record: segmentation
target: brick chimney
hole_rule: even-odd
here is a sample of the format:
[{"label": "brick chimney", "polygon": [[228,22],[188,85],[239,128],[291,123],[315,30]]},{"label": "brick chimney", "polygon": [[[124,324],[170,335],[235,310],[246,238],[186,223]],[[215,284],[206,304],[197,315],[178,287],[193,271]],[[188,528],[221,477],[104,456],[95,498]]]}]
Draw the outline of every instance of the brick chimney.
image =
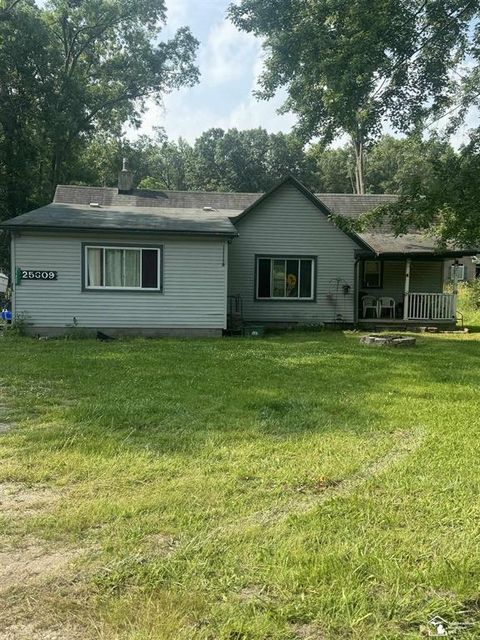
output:
[{"label": "brick chimney", "polygon": [[133,172],[129,168],[129,163],[127,158],[123,158],[123,163],[122,170],[118,174],[118,193],[123,194],[131,194],[133,190]]}]

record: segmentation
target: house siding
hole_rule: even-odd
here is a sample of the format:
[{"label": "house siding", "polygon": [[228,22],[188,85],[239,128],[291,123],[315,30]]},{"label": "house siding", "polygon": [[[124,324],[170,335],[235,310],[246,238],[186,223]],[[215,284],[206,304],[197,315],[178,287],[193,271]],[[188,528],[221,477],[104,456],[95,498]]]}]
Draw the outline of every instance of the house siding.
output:
[{"label": "house siding", "polygon": [[[228,294],[241,296],[244,320],[251,322],[280,323],[299,323],[334,322],[336,314],[341,314],[345,322],[354,323],[354,292],[355,252],[359,247],[352,239],[340,230],[307,198],[293,185],[285,184],[244,217],[235,223],[240,236],[233,240],[229,252],[229,273]],[[255,299],[256,255],[297,256],[314,256],[316,260],[315,299],[311,301],[295,301],[290,299],[279,301]],[[346,296],[340,288],[336,303],[327,299],[327,294],[336,294],[336,277],[351,287]]]},{"label": "house siding", "polygon": [[[443,261],[417,261],[413,258],[411,263],[410,282],[410,292],[415,293],[441,293],[443,290]],[[371,295],[375,297],[387,296],[395,299],[397,303],[403,301],[405,285],[405,260],[385,260],[383,263],[383,284],[382,288],[377,288],[367,289],[362,287],[362,282],[360,282],[360,295]]]},{"label": "house siding", "polygon": [[[77,327],[125,329],[196,329],[221,331],[226,325],[225,291],[227,278],[226,242],[222,239],[214,238],[137,237],[115,234],[74,234],[70,235],[23,233],[12,240],[15,268],[58,271],[58,279],[54,281],[23,281],[15,287],[14,300],[16,318],[23,316],[34,329],[71,327],[76,317]],[[120,245],[163,246],[163,291],[96,291],[82,290],[82,247],[85,242]]]}]

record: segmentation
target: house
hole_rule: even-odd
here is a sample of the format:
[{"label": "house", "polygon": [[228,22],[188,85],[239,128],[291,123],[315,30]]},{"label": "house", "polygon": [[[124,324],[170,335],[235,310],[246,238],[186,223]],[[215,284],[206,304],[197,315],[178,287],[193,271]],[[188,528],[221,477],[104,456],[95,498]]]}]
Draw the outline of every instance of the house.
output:
[{"label": "house", "polygon": [[14,277],[12,303],[14,318],[23,318],[32,334],[59,335],[73,326],[108,333],[152,335],[221,335],[230,319],[270,325],[341,324],[454,324],[456,319],[456,293],[444,293],[444,260],[477,253],[463,249],[436,252],[435,241],[415,231],[397,238],[386,228],[356,234],[336,225],[331,214],[355,217],[395,197],[386,195],[356,195],[314,194],[292,177],[287,178],[268,193],[153,192],[133,189],[133,175],[125,163],[119,175],[119,188],[57,186],[53,203],[4,222],[1,226],[11,233],[12,273]]}]

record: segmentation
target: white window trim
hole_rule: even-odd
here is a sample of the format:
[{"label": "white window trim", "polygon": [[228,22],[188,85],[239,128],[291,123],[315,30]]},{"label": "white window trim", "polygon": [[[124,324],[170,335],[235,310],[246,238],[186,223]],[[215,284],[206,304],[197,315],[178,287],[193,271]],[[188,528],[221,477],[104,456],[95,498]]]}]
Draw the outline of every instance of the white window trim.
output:
[{"label": "white window trim", "polygon": [[462,262],[462,264],[452,264],[450,267],[450,279],[453,280],[455,279],[455,270],[457,270],[457,274],[461,274],[457,276],[456,280],[459,281],[464,281],[465,279],[465,266]]},{"label": "white window trim", "polygon": [[[84,244],[84,271],[83,275],[84,281],[84,290],[107,291],[129,291],[162,292],[162,277],[161,268],[163,247],[155,246],[140,246],[116,245]],[[99,286],[94,286],[88,285],[88,249],[100,249],[104,251],[109,249],[116,250],[135,250],[141,252],[144,250],[153,250],[157,251],[157,287],[142,287],[141,285],[137,287]],[[103,253],[103,259],[102,263],[103,269],[103,282],[105,282],[105,253]],[[142,268],[142,260],[140,256],[140,277]],[[125,261],[125,253],[122,260]]]},{"label": "white window trim", "polygon": [[[260,301],[287,301],[292,302],[315,301],[315,266],[316,262],[314,257],[308,256],[296,256],[274,255],[258,255],[256,258],[256,267],[255,300]],[[311,261],[311,296],[307,297],[300,297],[300,295],[296,297],[281,296],[274,296],[262,297],[258,295],[259,291],[259,260],[270,260],[270,291],[273,291],[273,272],[272,263],[276,260],[285,260],[283,261],[295,260],[299,261],[299,269],[298,290],[300,294],[300,261]]]}]

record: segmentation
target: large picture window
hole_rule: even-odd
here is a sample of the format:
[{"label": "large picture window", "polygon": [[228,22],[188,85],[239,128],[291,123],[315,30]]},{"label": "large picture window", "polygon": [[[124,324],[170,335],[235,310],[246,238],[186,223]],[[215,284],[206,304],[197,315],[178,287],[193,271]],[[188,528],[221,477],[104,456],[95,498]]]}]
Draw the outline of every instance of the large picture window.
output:
[{"label": "large picture window", "polygon": [[116,289],[139,290],[161,290],[161,248],[112,247],[102,246],[85,246],[85,289]]},{"label": "large picture window", "polygon": [[256,299],[314,300],[314,266],[315,262],[314,258],[298,257],[257,257],[257,268]]}]

